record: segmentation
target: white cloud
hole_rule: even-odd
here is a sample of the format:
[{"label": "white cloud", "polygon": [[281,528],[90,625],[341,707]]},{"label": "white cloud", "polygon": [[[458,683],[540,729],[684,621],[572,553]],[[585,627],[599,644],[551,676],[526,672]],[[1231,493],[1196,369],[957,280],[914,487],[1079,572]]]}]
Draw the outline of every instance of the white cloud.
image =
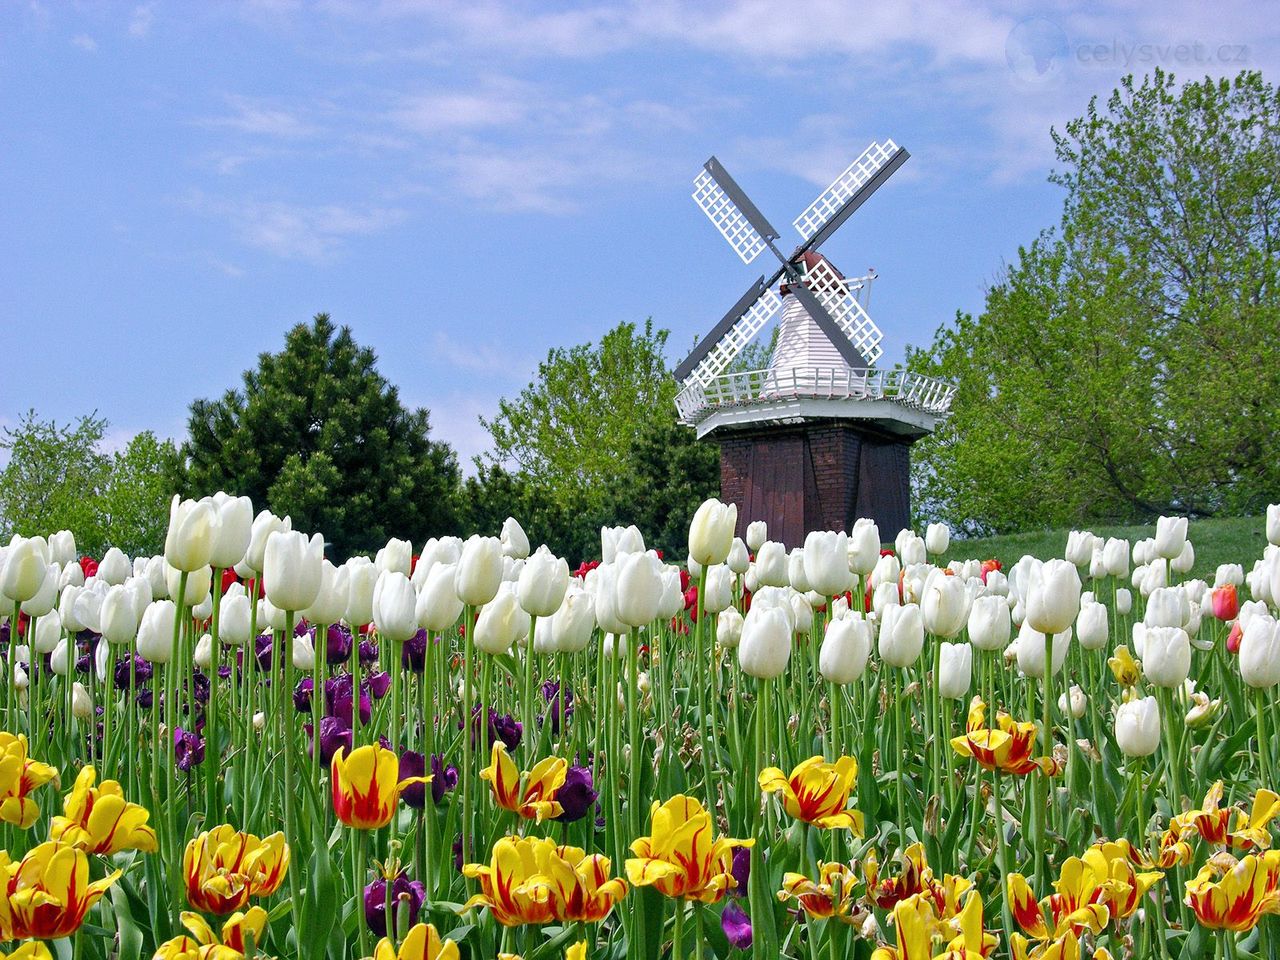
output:
[{"label": "white cloud", "polygon": [[74,46],[86,52],[93,52],[97,50],[98,45],[95,39],[87,34],[81,33],[72,37],[70,43]]},{"label": "white cloud", "polygon": [[154,19],[153,4],[140,4],[133,9],[128,26],[128,33],[132,36],[138,38],[146,37],[150,32]]},{"label": "white cloud", "polygon": [[303,119],[294,112],[278,105],[243,96],[234,95],[226,97],[232,112],[228,115],[203,119],[199,122],[207,126],[224,128],[248,135],[285,139],[300,139],[315,136],[320,132],[320,128]]}]

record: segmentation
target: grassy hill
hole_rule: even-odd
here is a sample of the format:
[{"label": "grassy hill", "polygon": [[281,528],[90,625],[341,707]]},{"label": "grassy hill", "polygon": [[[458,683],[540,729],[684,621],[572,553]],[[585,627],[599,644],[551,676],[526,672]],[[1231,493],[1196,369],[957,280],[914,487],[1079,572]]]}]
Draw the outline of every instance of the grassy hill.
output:
[{"label": "grassy hill", "polygon": [[[1243,564],[1246,573],[1265,548],[1264,517],[1236,518],[1192,520],[1189,525],[1189,537],[1195,547],[1196,561],[1191,575],[1212,582],[1215,569],[1221,563],[1233,562]],[[945,559],[994,558],[1001,560],[1006,570],[1024,554],[1031,554],[1043,559],[1064,556],[1068,530],[1046,530],[986,538],[963,540],[954,538]],[[1154,526],[1099,526],[1088,527],[1097,536],[1124,538],[1132,542],[1154,535]]]}]

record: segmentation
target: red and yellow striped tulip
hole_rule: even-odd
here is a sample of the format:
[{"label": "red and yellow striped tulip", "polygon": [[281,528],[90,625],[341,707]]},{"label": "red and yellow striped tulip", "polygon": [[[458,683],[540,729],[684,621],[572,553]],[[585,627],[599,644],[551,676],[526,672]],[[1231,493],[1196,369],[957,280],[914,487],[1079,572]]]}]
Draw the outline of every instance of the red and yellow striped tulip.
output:
[{"label": "red and yellow striped tulip", "polygon": [[880,878],[878,861],[873,851],[868,852],[863,864],[868,899],[881,909],[890,910],[901,901],[926,891],[932,880],[932,872],[926,860],[923,844],[917,842],[906,849],[901,856],[901,871],[897,877]]},{"label": "red and yellow striped tulip", "polygon": [[80,771],[73,789],[64,799],[64,815],[52,818],[50,839],[61,840],[92,854],[109,855],[125,850],[155,852],[158,848],[156,833],[148,824],[150,813],[145,807],[126,801],[119,783],[108,779],[95,788],[96,770],[87,765]]},{"label": "red and yellow striped tulip", "polygon": [[450,938],[441,938],[433,924],[419,923],[410,929],[398,947],[388,938],[381,939],[376,947],[373,960],[458,960],[460,955],[458,945]]},{"label": "red and yellow striped tulip", "polygon": [[1163,879],[1163,873],[1156,871],[1139,873],[1134,870],[1128,843],[1104,842],[1093,845],[1085,854],[1085,860],[1094,864],[1094,869],[1110,881],[1105,884],[1107,905],[1112,917],[1119,919],[1126,919],[1135,913],[1142,898],[1157,883]]},{"label": "red and yellow striped tulip", "polygon": [[[563,960],[587,960],[587,940],[582,940],[567,947],[564,952],[563,956]],[[519,954],[499,952],[498,956],[498,960],[523,960],[523,956]]]},{"label": "red and yellow striped tulip", "polygon": [[1200,808],[1183,813],[1173,818],[1170,829],[1180,831],[1183,839],[1194,831],[1209,844],[1245,851],[1265,850],[1272,844],[1268,825],[1280,812],[1280,795],[1268,789],[1260,789],[1255,793],[1250,811],[1246,813],[1233,807],[1220,807],[1224,789],[1223,781],[1217,781],[1208,791]]},{"label": "red and yellow striped tulip", "polygon": [[399,779],[399,760],[395,752],[376,744],[359,747],[348,753],[345,748],[339,748],[331,760],[331,793],[335,814],[341,822],[354,829],[378,829],[390,823],[398,800],[404,789],[416,783],[430,783],[431,775]]},{"label": "red and yellow striped tulip", "polygon": [[943,952],[933,960],[981,960],[992,956],[998,944],[998,938],[984,929],[983,918],[983,901],[977,890],[969,892],[964,907],[948,923],[955,933]]},{"label": "red and yellow striped tulip", "polygon": [[625,861],[628,878],[634,886],[654,886],[663,896],[707,903],[718,902],[735,883],[732,874],[732,850],[739,847],[751,847],[755,841],[726,838],[715,839],[712,817],[695,798],[677,794],[662,805],[655,801],[651,809],[651,834],[634,840],[630,847],[635,856]]},{"label": "red and yellow striped tulip", "polygon": [[1205,927],[1239,932],[1253,929],[1264,914],[1280,913],[1280,893],[1276,890],[1280,879],[1280,851],[1247,855],[1238,861],[1226,855],[1213,858],[1185,886],[1186,894],[1185,901],[1192,909],[1198,921]]},{"label": "red and yellow striped tulip", "polygon": [[59,841],[48,841],[35,847],[16,863],[0,850],[0,878],[4,879],[0,899],[0,939],[55,939],[69,936],[80,927],[88,911],[122,875],[119,869],[100,880],[90,882],[90,861],[84,851]]},{"label": "red and yellow striped tulip", "polygon": [[785,901],[795,898],[808,917],[815,919],[834,918],[850,925],[861,924],[867,914],[857,906],[857,894],[862,881],[846,864],[838,863],[819,863],[818,878],[815,882],[802,873],[785,873],[782,888],[777,894],[778,900]]},{"label": "red and yellow striped tulip", "polygon": [[628,891],[626,881],[610,877],[610,860],[605,856],[585,853],[581,848],[556,845],[552,839],[507,837],[495,844],[490,865],[469,864],[464,867],[464,875],[481,880],[482,892],[471,898],[463,908],[488,907],[500,924],[508,926],[555,921],[560,923],[599,922]]},{"label": "red and yellow striped tulip", "polygon": [[1063,766],[1051,757],[1032,757],[1039,730],[1034,722],[1016,722],[1004,712],[997,713],[997,727],[987,728],[985,717],[986,705],[980,697],[974,697],[971,703],[964,736],[954,737],[949,743],[958,755],[973,758],[983,768],[1021,776],[1028,775],[1038,770],[1050,776],[1058,775]]},{"label": "red and yellow striped tulip", "polygon": [[820,756],[814,756],[798,764],[787,777],[780,768],[773,767],[767,768],[759,774],[759,786],[763,792],[781,794],[785,811],[792,818],[825,829],[849,829],[858,837],[864,836],[864,817],[859,811],[846,809],[857,775],[858,768],[855,758],[842,756],[834,763],[828,763]]},{"label": "red and yellow striped tulip", "polygon": [[14,735],[0,730],[0,821],[26,829],[33,825],[39,816],[39,805],[29,796],[33,791],[58,777],[54,767],[31,759],[28,754],[28,741],[24,734]]},{"label": "red and yellow striped tulip", "polygon": [[251,939],[255,949],[261,945],[268,918],[267,911],[255,905],[249,911],[233,913],[222,925],[220,939],[201,915],[193,912],[183,912],[180,919],[190,934],[175,937],[159,946],[152,960],[238,960],[247,954]]},{"label": "red and yellow striped tulip", "polygon": [[539,822],[559,816],[563,809],[554,796],[565,783],[568,764],[564,759],[553,757],[543,759],[522,777],[508,754],[506,745],[500,739],[492,745],[491,764],[480,772],[480,778],[490,782],[494,798],[500,807],[516,813],[523,818]]},{"label": "red and yellow striped tulip", "polygon": [[918,898],[912,897],[898,902],[893,908],[893,920],[895,931],[895,946],[882,945],[872,953],[871,960],[931,960],[932,954],[931,941],[927,929],[929,909]]},{"label": "red and yellow striped tulip", "polygon": [[52,955],[43,941],[27,941],[11,952],[6,953],[0,949],[0,960],[53,960]]},{"label": "red and yellow striped tulip", "polygon": [[268,897],[279,888],[286,876],[290,860],[290,850],[282,832],[261,839],[254,835],[236,831],[231,825],[223,825],[202,833],[187,844],[184,858],[184,869],[188,901],[196,910],[222,916],[244,908],[250,897]]}]

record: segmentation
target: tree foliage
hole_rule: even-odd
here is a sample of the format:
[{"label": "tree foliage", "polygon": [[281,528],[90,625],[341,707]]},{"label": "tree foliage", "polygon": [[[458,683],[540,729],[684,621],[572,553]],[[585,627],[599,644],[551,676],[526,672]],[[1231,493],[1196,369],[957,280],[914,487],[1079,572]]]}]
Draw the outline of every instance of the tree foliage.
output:
[{"label": "tree foliage", "polygon": [[456,498],[460,477],[455,454],[447,444],[431,440],[429,413],[426,409],[407,410],[396,391],[377,370],[374,351],[357,343],[349,327],[337,328],[324,313],[289,330],[282,352],[261,354],[256,368],[244,372],[242,387],[216,400],[197,399],[191,406],[188,441],[183,447],[188,495],[208,495],[220,489],[248,496],[280,514],[290,514],[297,528],[321,531],[332,542],[337,557],[378,548],[393,534],[418,540],[457,529]]},{"label": "tree foliage", "polygon": [[1098,520],[1141,521],[1163,512],[1209,515],[1258,510],[1280,485],[1280,341],[1280,95],[1255,72],[1177,86],[1172,76],[1158,71],[1140,82],[1127,77],[1103,106],[1096,100],[1054,137],[1059,167],[1050,178],[1066,192],[1061,224],[1025,247],[989,293],[981,316],[958,315],[925,350],[911,352],[910,367],[953,380],[958,390],[949,424],[917,447],[916,494],[922,510],[974,531],[1004,531]]},{"label": "tree foliage", "polygon": [[80,551],[97,557],[113,545],[131,556],[155,553],[162,549],[168,515],[168,506],[178,466],[178,452],[171,441],[158,439],[149,431],[134,436],[122,451],[109,452],[103,449],[108,421],[93,413],[66,424],[41,419],[31,410],[13,427],[4,429],[0,447],[8,451],[8,462],[0,473],[0,538],[6,540],[14,534],[47,536],[62,529],[72,530]]}]

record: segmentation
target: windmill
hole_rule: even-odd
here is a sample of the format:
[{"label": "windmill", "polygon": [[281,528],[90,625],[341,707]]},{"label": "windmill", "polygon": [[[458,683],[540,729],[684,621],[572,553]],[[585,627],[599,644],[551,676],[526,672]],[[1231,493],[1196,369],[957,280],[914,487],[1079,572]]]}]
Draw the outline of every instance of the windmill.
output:
[{"label": "windmill", "polygon": [[[948,415],[954,387],[908,371],[877,369],[883,335],[867,311],[874,269],[859,277],[846,277],[818,250],[909,157],[907,151],[891,141],[874,142],[793,221],[801,243],[787,256],[774,244],[781,236],[713,155],[694,180],[693,199],[746,265],[767,251],[779,262],[771,277],[762,274],[674,371],[680,387],[675,404],[681,421],[721,445],[721,498],[738,503],[740,534],[751,520],[767,520],[772,538],[796,546],[811,529],[846,529],[857,516],[872,517],[888,537],[909,522],[909,447]],[[733,370],[739,353],[777,317],[779,332],[766,370]]]}]

